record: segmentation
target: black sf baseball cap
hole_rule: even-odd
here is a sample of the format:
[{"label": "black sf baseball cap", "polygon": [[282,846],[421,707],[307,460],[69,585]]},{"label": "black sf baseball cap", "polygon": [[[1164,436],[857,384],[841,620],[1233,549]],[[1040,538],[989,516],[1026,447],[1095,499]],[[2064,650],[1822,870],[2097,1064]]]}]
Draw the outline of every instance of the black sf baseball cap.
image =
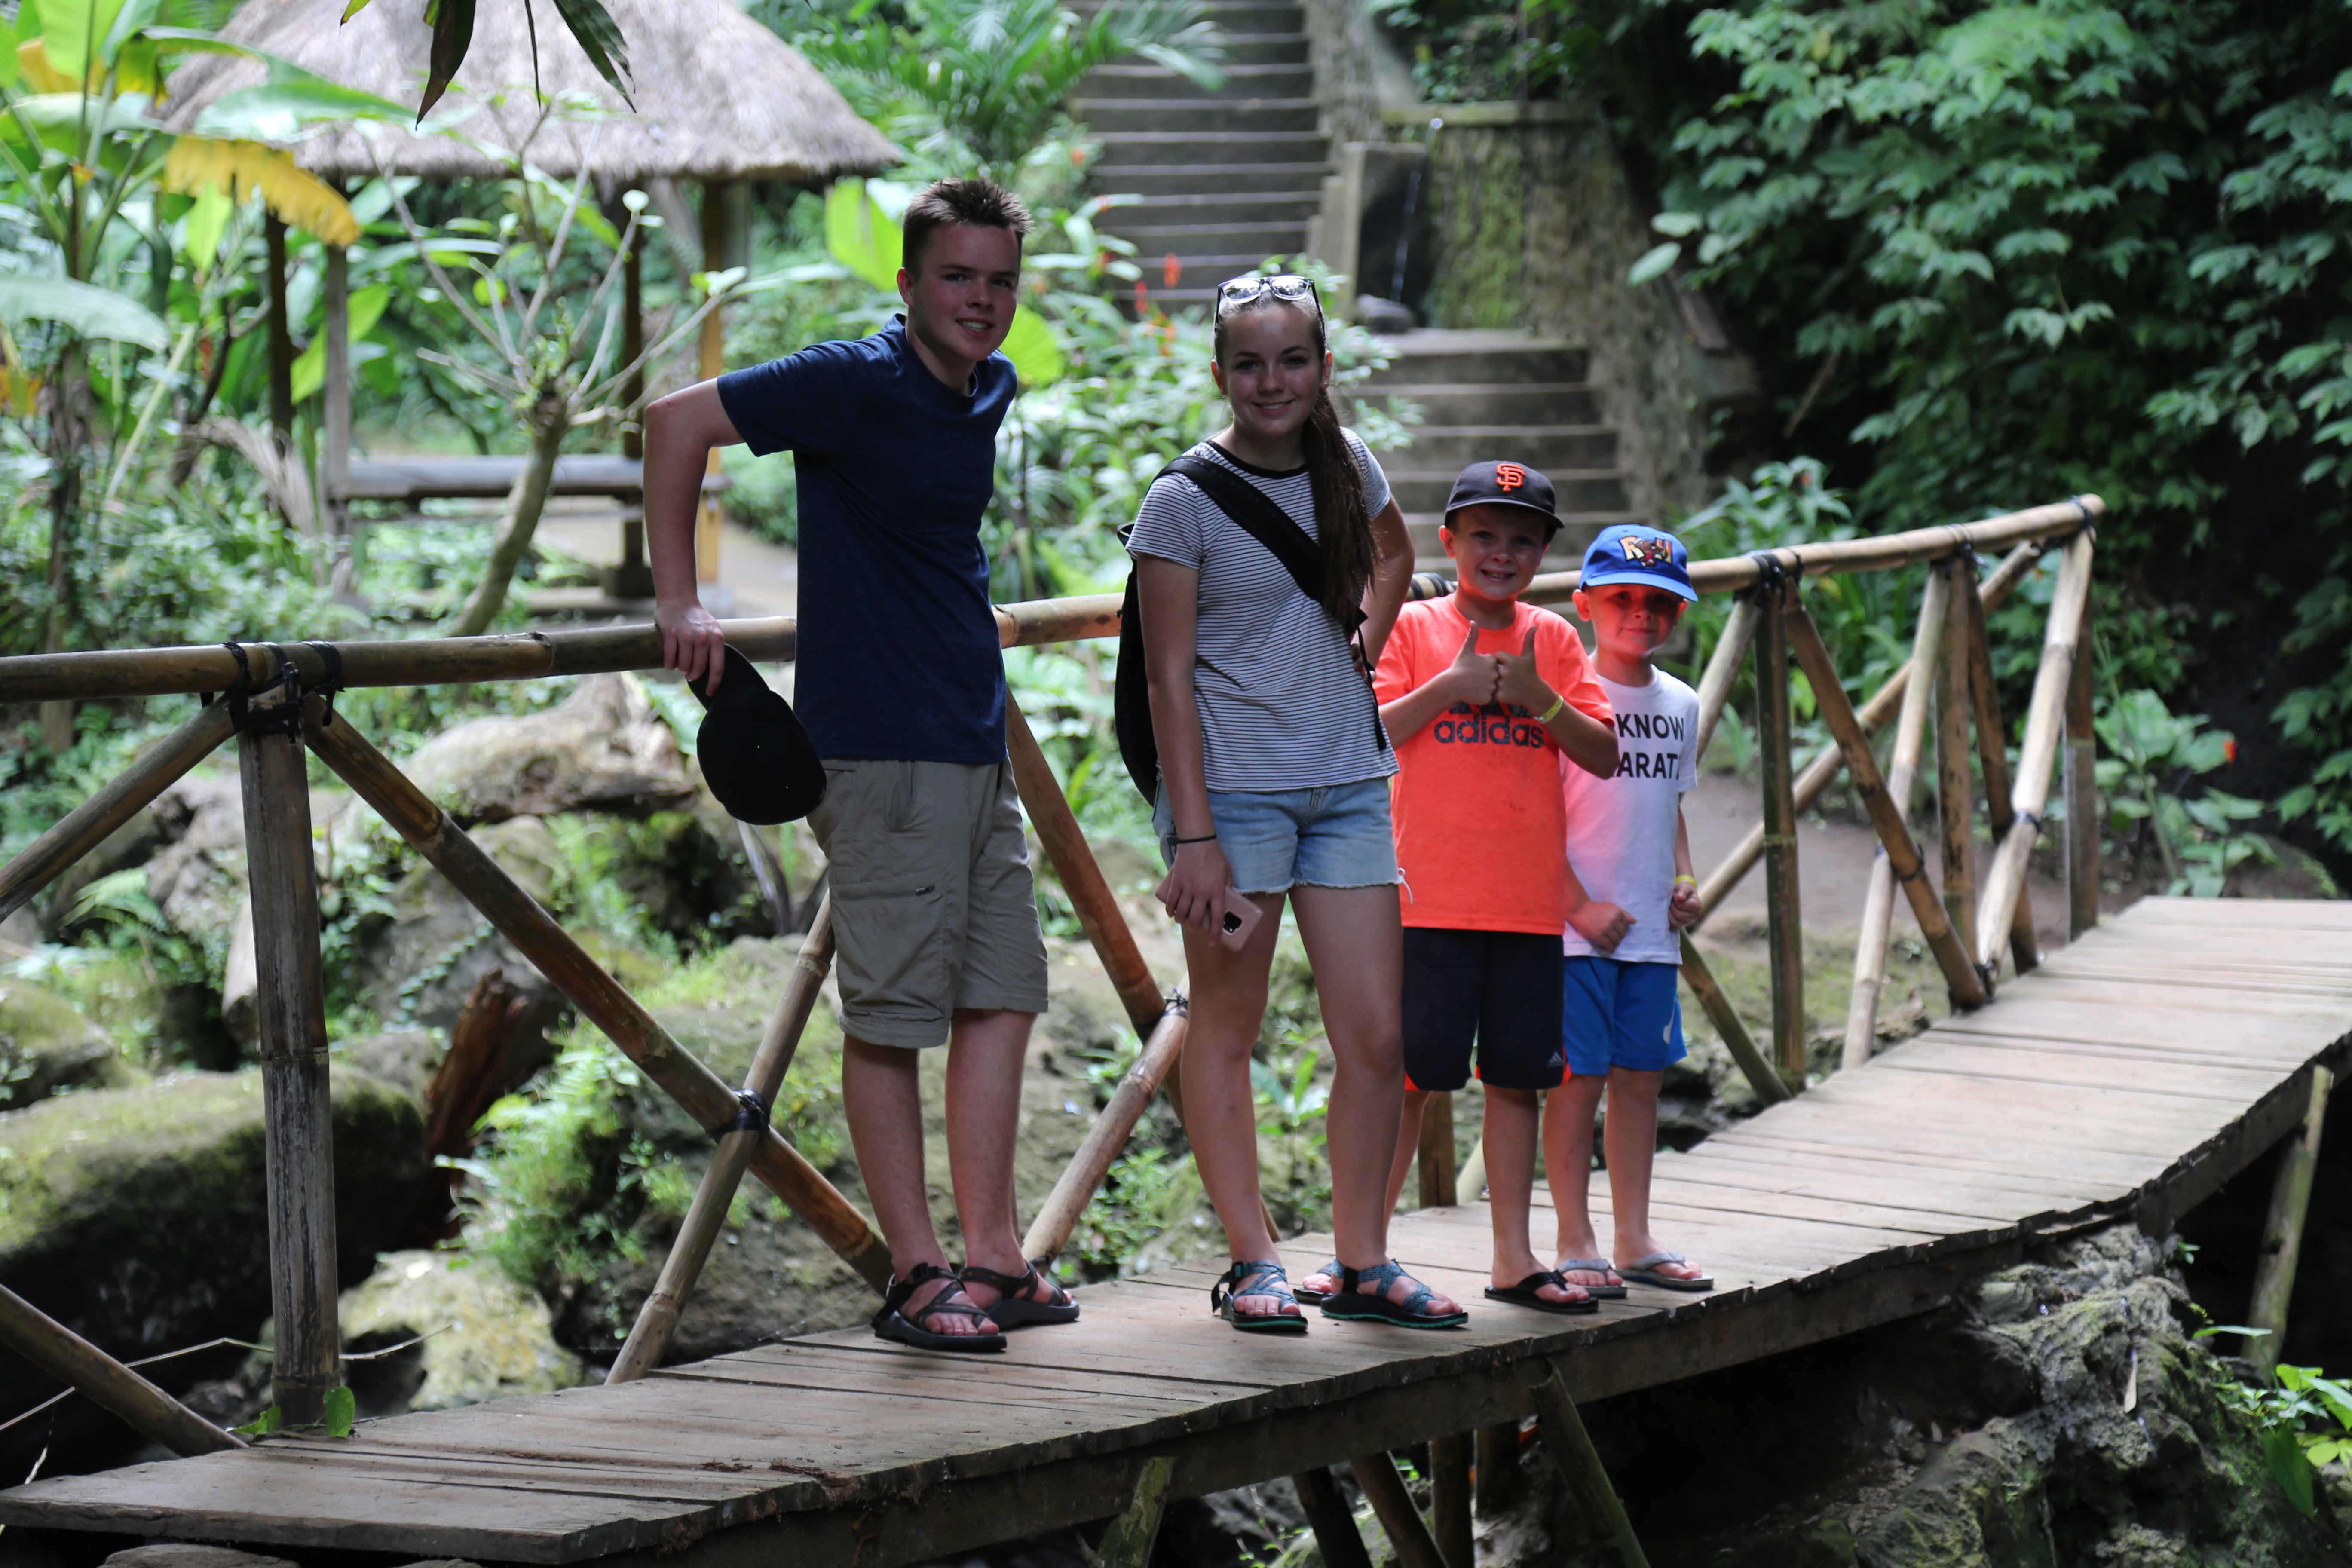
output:
[{"label": "black sf baseball cap", "polygon": [[1505,460],[1473,463],[1462,470],[1454,482],[1444,509],[1447,521],[1457,510],[1475,505],[1491,504],[1519,507],[1542,513],[1553,532],[1559,529],[1553,486],[1543,473],[1524,465]]},{"label": "black sf baseball cap", "polygon": [[724,647],[724,677],[715,696],[700,679],[688,685],[707,710],[695,748],[706,783],[721,805],[740,821],[760,825],[780,824],[804,817],[823,798],[825,784],[823,768],[810,739],[787,701],[765,683],[751,659],[732,646]]}]

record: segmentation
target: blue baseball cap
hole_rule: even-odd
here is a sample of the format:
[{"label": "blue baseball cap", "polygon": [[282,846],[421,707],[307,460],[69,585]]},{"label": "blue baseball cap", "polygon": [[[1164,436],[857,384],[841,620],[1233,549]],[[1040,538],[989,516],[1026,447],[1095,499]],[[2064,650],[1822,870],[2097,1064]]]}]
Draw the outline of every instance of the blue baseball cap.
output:
[{"label": "blue baseball cap", "polygon": [[1660,530],[1635,523],[1606,527],[1589,545],[1582,561],[1580,587],[1591,588],[1615,583],[1639,584],[1665,589],[1693,602],[1698,597],[1689,574],[1687,550],[1675,536]]}]

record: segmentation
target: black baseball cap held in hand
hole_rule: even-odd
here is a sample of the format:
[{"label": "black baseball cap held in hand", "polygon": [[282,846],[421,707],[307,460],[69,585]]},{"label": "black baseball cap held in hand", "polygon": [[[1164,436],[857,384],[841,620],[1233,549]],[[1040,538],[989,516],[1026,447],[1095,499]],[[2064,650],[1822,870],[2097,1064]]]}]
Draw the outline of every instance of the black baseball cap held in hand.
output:
[{"label": "black baseball cap held in hand", "polygon": [[1518,507],[1541,513],[1555,532],[1559,527],[1553,485],[1544,474],[1522,464],[1506,461],[1483,461],[1465,466],[1454,482],[1444,509],[1445,520],[1450,525],[1453,512],[1475,505],[1500,505]]},{"label": "black baseball cap held in hand", "polygon": [[719,803],[738,820],[757,825],[773,825],[803,818],[822,801],[825,785],[824,773],[811,742],[787,700],[765,684],[751,659],[732,646],[724,647],[725,672],[716,695],[708,692],[705,679],[689,681],[689,688],[707,709],[696,748],[707,784]]}]

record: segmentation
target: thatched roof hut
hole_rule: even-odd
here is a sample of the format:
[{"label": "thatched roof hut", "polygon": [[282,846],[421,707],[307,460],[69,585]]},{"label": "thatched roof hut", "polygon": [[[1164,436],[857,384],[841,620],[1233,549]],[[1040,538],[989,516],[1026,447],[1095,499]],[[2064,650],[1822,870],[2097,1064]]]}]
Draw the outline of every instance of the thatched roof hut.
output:
[{"label": "thatched roof hut", "polygon": [[[819,179],[873,172],[899,160],[896,151],[795,51],[727,0],[606,0],[625,41],[635,111],[600,78],[550,5],[539,13],[537,80],[547,94],[587,93],[614,116],[606,121],[551,121],[530,144],[530,160],[557,177],[573,177],[584,163],[602,184],[627,185],[649,180]],[[431,37],[416,0],[378,0],[345,24],[337,0],[247,0],[223,33],[338,82],[404,104],[420,101]],[[463,127],[469,137],[505,149],[519,147],[539,113],[524,0],[489,0],[479,7],[469,56],[435,118],[467,102],[479,107]],[[383,166],[426,178],[495,177],[506,169],[459,140],[380,125],[318,134],[294,149],[300,164],[321,174],[365,178]],[[204,109],[227,92],[263,82],[264,66],[238,57],[199,55],[172,76],[167,113],[175,129],[191,128]]]}]

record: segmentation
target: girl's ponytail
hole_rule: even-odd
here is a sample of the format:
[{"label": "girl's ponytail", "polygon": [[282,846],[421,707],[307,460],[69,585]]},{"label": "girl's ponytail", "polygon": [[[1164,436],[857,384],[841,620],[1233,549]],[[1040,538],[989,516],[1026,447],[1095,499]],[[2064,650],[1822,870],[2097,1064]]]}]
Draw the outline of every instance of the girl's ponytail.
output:
[{"label": "girl's ponytail", "polygon": [[[1302,434],[1324,570],[1323,609],[1344,629],[1352,629],[1360,618],[1361,597],[1372,575],[1374,552],[1363,474],[1355,458],[1328,387],[1320,389]],[[1322,337],[1322,322],[1318,319],[1318,339]]]}]

